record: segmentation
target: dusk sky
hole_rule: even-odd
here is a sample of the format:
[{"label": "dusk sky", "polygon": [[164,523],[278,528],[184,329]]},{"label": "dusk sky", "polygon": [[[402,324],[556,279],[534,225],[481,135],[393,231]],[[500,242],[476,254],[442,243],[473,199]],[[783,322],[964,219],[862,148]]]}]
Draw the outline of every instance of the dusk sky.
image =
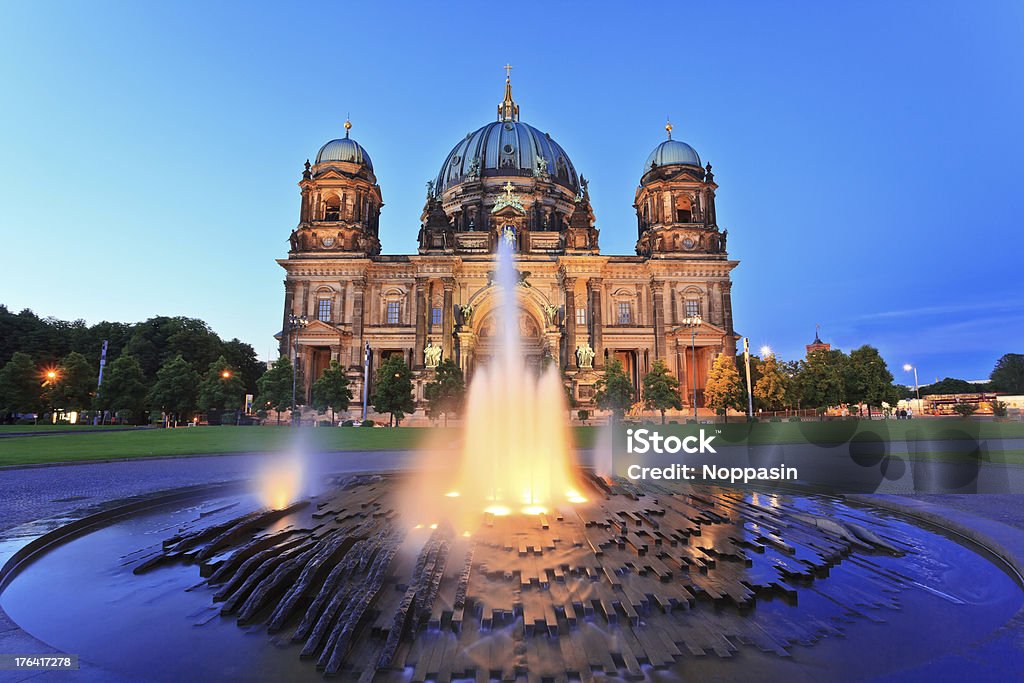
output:
[{"label": "dusk sky", "polygon": [[637,230],[632,200],[647,155],[664,137],[664,119],[714,167],[719,225],[730,230],[735,328],[756,347],[770,343],[784,359],[801,357],[819,322],[823,339],[847,351],[863,344],[877,345],[899,381],[913,382],[899,367],[916,363],[923,384],[943,376],[984,379],[1002,353],[1024,353],[1024,311],[1021,162],[1024,157],[1024,2],[730,3],[726,9],[702,3],[407,3],[116,3],[0,3],[0,304],[66,319],[138,321],[158,314],[203,318],[223,338],[240,337],[267,358],[280,325],[284,272],[273,260],[287,256],[288,236],[298,221],[301,166],[352,117],[352,136],[369,151],[384,196],[381,232],[384,253],[414,253],[426,184],[461,137],[494,119],[508,61],[522,120],[553,135],[588,179],[604,254],[633,253]]}]

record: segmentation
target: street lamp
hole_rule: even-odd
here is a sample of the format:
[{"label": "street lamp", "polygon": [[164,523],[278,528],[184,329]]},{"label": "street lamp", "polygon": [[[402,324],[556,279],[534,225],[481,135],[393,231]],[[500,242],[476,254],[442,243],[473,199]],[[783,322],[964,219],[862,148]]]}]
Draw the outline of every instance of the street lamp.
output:
[{"label": "street lamp", "polygon": [[368,342],[365,343],[364,358],[364,372],[363,393],[362,422],[366,422],[368,403],[369,373],[371,354],[371,348]]},{"label": "street lamp", "polygon": [[691,328],[691,369],[692,381],[693,403],[693,414],[695,422],[697,421],[697,396],[695,346],[695,336],[697,328],[702,324],[702,319],[700,315],[695,315],[686,317],[682,321],[683,326]]},{"label": "street lamp", "polygon": [[903,365],[903,371],[908,372],[913,371],[914,375],[915,387],[915,392],[917,400],[920,400],[920,397],[918,380],[917,367],[908,363]]},{"label": "street lamp", "polygon": [[752,389],[751,382],[750,364],[749,339],[744,336],[743,343],[746,379],[746,385],[748,396],[748,418],[753,419]]},{"label": "street lamp", "polygon": [[229,370],[225,370],[221,373],[221,377],[224,379],[230,379],[232,375],[232,374]]},{"label": "street lamp", "polygon": [[298,338],[297,331],[306,327],[309,323],[306,315],[298,316],[293,314],[289,316],[288,330],[291,336],[293,344],[293,380],[292,387],[291,418],[293,427],[296,422],[295,417],[298,363]]}]

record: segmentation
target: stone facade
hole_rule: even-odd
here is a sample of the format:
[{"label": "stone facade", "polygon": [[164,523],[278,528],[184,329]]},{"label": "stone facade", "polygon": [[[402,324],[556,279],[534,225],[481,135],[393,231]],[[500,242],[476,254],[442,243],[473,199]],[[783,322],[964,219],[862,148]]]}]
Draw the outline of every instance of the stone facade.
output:
[{"label": "stone facade", "polygon": [[[663,359],[682,383],[684,404],[691,405],[695,380],[699,405],[707,372],[718,353],[735,354],[730,273],[737,264],[726,253],[727,230],[720,233],[715,216],[715,183],[709,165],[703,169],[691,147],[668,138],[649,158],[635,197],[639,231],[635,255],[602,255],[586,180],[576,172],[562,149],[550,137],[519,121],[508,80],[497,120],[458,143],[428,190],[420,227],[417,255],[382,255],[377,225],[383,200],[367,152],[348,136],[328,143],[302,176],[300,220],[291,237],[288,257],[277,261],[286,270],[283,327],[278,337],[282,355],[296,355],[302,378],[301,395],[308,400],[312,382],[334,359],[349,367],[354,397],[362,394],[364,348],[369,344],[371,373],[388,356],[399,353],[413,369],[418,402],[434,371],[425,366],[424,350],[429,342],[442,348],[442,358],[456,359],[470,380],[475,369],[494,357],[494,255],[499,239],[514,242],[520,279],[518,296],[523,347],[532,366],[556,360],[581,407],[592,407],[594,386],[609,359],[620,358],[637,388],[656,359]],[[306,316],[310,324],[293,330],[289,326],[290,316]],[[696,328],[686,324],[697,315],[703,320]]]}]

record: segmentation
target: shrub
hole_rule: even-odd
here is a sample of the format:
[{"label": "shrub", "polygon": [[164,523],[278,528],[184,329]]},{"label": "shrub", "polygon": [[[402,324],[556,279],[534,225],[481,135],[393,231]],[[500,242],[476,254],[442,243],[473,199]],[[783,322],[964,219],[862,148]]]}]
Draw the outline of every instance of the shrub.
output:
[{"label": "shrub", "polygon": [[235,425],[238,421],[238,417],[235,411],[226,411],[221,414],[219,423],[222,425]]},{"label": "shrub", "polygon": [[581,409],[577,411],[577,416],[579,420],[585,423],[590,418],[589,410]]},{"label": "shrub", "polygon": [[364,427],[374,427],[376,423],[372,420],[366,420],[362,422],[361,426]]},{"label": "shrub", "polygon": [[793,416],[788,418],[789,423],[790,422],[801,422],[801,418],[798,416]]},{"label": "shrub", "polygon": [[995,400],[992,404],[993,415],[996,417],[1007,417],[1008,408],[1006,403],[1001,401]]},{"label": "shrub", "polygon": [[975,404],[965,403],[958,403],[953,408],[954,412],[955,412],[962,417],[967,418],[974,414],[978,409]]},{"label": "shrub", "polygon": [[773,423],[781,423],[782,421],[783,420],[779,417],[775,416],[769,419],[769,421]]}]

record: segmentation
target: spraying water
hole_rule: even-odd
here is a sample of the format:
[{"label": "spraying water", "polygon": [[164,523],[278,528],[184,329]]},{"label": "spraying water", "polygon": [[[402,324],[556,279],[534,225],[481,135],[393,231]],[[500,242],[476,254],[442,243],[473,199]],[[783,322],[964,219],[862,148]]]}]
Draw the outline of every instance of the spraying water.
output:
[{"label": "spraying water", "polygon": [[583,502],[573,475],[572,448],[566,422],[566,394],[555,362],[538,377],[526,364],[519,327],[518,277],[510,244],[503,239],[499,245],[496,277],[498,353],[488,366],[477,371],[471,383],[465,413],[465,436],[457,495],[474,507],[499,515],[521,512],[528,514],[544,513],[550,506],[566,502]]}]

